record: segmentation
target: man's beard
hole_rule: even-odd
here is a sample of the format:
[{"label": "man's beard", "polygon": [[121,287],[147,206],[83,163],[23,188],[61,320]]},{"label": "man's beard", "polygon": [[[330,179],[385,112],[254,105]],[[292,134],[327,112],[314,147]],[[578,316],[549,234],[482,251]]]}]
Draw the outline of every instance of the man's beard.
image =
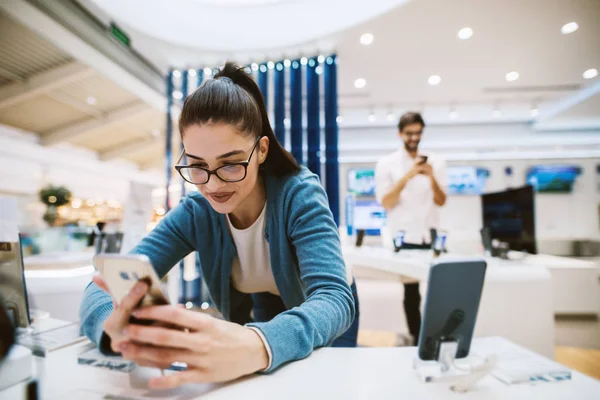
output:
[{"label": "man's beard", "polygon": [[411,152],[413,151],[417,151],[418,149],[419,142],[413,143],[406,143],[405,141],[405,148],[406,150]]}]

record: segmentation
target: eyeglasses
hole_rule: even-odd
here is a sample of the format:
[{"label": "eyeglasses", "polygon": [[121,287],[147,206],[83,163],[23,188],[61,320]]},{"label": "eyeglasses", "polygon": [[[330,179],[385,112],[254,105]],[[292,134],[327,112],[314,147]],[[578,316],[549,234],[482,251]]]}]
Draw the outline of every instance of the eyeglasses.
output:
[{"label": "eyeglasses", "polygon": [[[226,164],[212,170],[205,168],[193,165],[176,165],[175,168],[184,180],[195,185],[206,184],[212,175],[216,175],[222,181],[231,183],[243,181],[247,174],[247,169],[257,145],[262,137],[258,137],[253,146],[249,157],[247,161]],[[179,164],[185,154],[185,149],[181,154],[177,162]]]}]

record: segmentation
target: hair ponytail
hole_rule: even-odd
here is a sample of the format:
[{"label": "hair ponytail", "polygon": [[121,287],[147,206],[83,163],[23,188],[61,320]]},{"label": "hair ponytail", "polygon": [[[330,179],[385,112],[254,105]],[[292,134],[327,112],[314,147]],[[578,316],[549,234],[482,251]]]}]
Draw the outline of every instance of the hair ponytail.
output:
[{"label": "hair ponytail", "polygon": [[284,149],[275,136],[270,124],[263,97],[258,86],[252,77],[236,64],[229,62],[211,79],[205,82],[185,100],[179,122],[179,129],[182,136],[184,129],[194,124],[217,123],[224,123],[235,127],[242,132],[257,137],[265,136],[269,138],[269,151],[264,165],[268,173],[277,176],[282,176],[298,172],[300,167],[292,155]]}]

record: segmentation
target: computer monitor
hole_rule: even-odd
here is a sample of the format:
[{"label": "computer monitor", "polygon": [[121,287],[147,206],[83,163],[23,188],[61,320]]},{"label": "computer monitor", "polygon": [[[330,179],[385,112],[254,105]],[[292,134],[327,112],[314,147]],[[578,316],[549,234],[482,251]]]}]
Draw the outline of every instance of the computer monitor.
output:
[{"label": "computer monitor", "polygon": [[375,197],[375,169],[362,169],[351,169],[348,173],[348,178],[347,182],[348,188],[348,192],[360,196]]},{"label": "computer monitor", "polygon": [[526,182],[534,187],[535,191],[542,193],[568,193],[572,192],[576,179],[582,172],[582,168],[577,165],[557,165],[551,164],[549,165],[538,165],[528,168],[526,175]]},{"label": "computer monitor", "polygon": [[2,305],[5,309],[9,318],[15,327],[25,328],[29,326],[30,322],[29,307],[27,295],[22,252],[20,244],[20,239],[16,241],[0,241],[0,292],[2,295]]},{"label": "computer monitor", "polygon": [[381,229],[384,225],[386,220],[386,210],[375,200],[357,200],[352,195],[348,195],[346,199],[346,222],[349,235],[353,235],[355,231],[364,230],[364,234],[367,236],[377,236],[381,234]]},{"label": "computer monitor", "polygon": [[532,186],[526,186],[520,188],[482,195],[482,213],[483,227],[489,230],[490,239],[496,239],[508,243],[510,250],[525,251],[531,254],[536,254],[537,250],[535,234],[535,213],[534,198],[535,194]]},{"label": "computer monitor", "polygon": [[447,169],[448,194],[453,195],[479,195],[483,193],[485,189],[485,185],[490,173],[489,169],[472,166],[449,166]]},{"label": "computer monitor", "polygon": [[[440,261],[432,266],[429,273],[428,288],[425,303],[423,320],[420,332],[418,348],[418,355],[421,360],[446,362],[450,359],[467,357],[469,353],[481,297],[486,269],[486,261],[475,259],[474,260]],[[451,350],[452,354],[441,354],[444,347]]]}]

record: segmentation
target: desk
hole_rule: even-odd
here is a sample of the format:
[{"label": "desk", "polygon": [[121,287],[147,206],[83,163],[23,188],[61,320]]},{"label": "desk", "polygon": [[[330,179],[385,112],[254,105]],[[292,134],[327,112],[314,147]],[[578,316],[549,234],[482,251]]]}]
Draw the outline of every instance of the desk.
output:
[{"label": "desk", "polygon": [[[553,308],[555,314],[574,314],[579,315],[583,314],[600,315],[600,267],[594,262],[566,257],[540,254],[536,255],[530,255],[518,260],[502,260],[494,259],[502,265],[515,264],[529,267],[534,266],[540,266],[548,269],[552,276],[553,286]],[[512,252],[508,255],[517,258],[516,253]]]},{"label": "desk", "polygon": [[[475,332],[476,337],[500,335],[549,358],[554,358],[554,317],[552,307],[552,280],[550,272],[541,266],[527,266],[508,264],[498,265],[495,260],[488,265]],[[426,283],[432,259],[431,251],[410,250],[397,253],[385,248],[368,246],[357,248],[353,246],[343,246],[343,252],[346,263],[351,264],[357,276],[361,274],[361,268],[386,273],[388,277],[403,279],[407,277]],[[361,305],[361,315],[369,312],[369,299],[361,294],[358,283]],[[386,303],[390,308],[395,307],[402,316],[403,300],[394,298],[394,304]],[[465,258],[451,255],[443,255],[437,260],[456,260]]]},{"label": "desk", "polygon": [[70,321],[79,321],[78,311],[83,297],[84,290],[91,281],[95,271],[92,262],[93,253],[83,252],[81,253],[57,253],[25,257],[24,261],[25,269],[25,277],[30,307],[49,311],[52,317]]},{"label": "desk", "polygon": [[[422,383],[412,369],[412,362],[416,354],[416,348],[407,348],[362,348],[354,349],[328,348],[317,350],[309,358],[288,365],[269,375],[256,375],[226,384],[189,385],[175,391],[163,392],[161,398],[183,400],[199,399],[208,400],[233,399],[256,400],[273,399],[299,400],[372,399],[420,399],[425,398],[456,399],[597,399],[600,392],[600,382],[574,371],[572,380],[558,383],[523,384],[508,386],[490,376],[483,379],[467,394],[454,393],[448,389],[449,383]],[[42,399],[85,400],[103,399],[105,394],[118,395],[128,395],[128,398],[158,398],[158,393],[150,393],[144,389],[131,389],[130,382],[139,377],[159,374],[157,370],[139,368],[130,374],[87,366],[77,365],[76,352],[64,350],[62,355],[42,361],[46,376],[42,383]],[[474,340],[472,352],[477,354],[478,348],[521,348],[501,338],[486,338]],[[21,399],[19,389],[11,387],[11,391],[0,392],[0,398]]]}]

